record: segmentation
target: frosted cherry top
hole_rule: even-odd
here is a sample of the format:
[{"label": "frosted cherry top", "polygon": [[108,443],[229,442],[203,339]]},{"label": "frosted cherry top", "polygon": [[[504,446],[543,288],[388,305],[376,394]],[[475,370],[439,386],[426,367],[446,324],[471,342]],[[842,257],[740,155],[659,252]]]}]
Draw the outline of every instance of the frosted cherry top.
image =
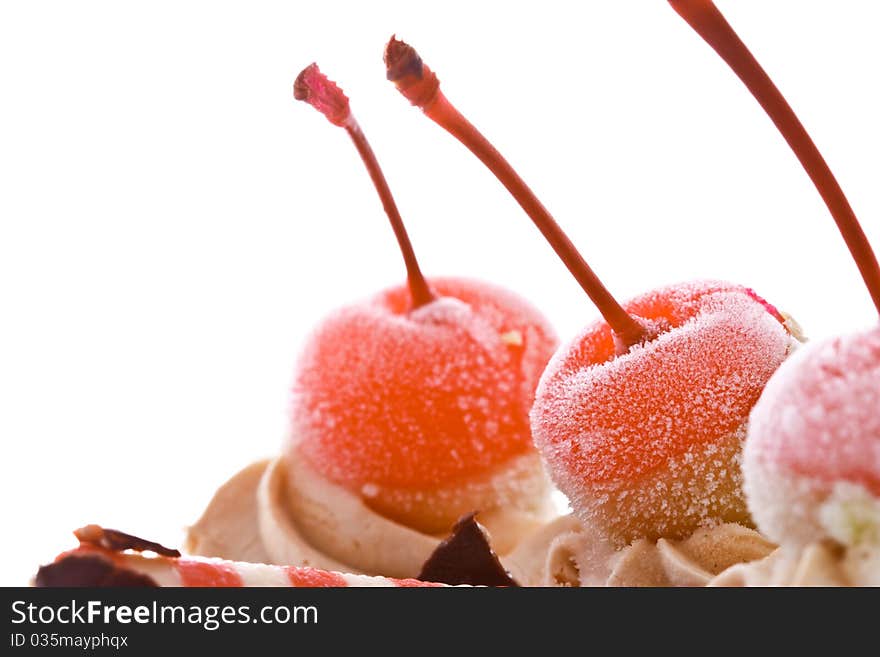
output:
[{"label": "frosted cherry top", "polygon": [[370,485],[418,489],[464,481],[533,449],[528,414],[539,378],[556,345],[555,333],[540,313],[516,294],[478,281],[445,278],[428,281],[439,298],[412,311],[409,290],[404,286],[387,290],[367,302],[345,307],[331,315],[314,331],[301,358],[295,382],[291,436],[286,449],[301,456],[321,475],[357,491]]},{"label": "frosted cherry top", "polygon": [[769,383],[752,416],[752,423],[746,448],[749,457],[770,465],[782,472],[807,478],[821,485],[839,482],[859,484],[880,498],[880,326],[867,331],[840,337],[809,346],[791,359]]},{"label": "frosted cherry top", "polygon": [[[590,325],[552,359],[541,382],[532,414],[535,438],[558,485],[575,501],[584,483],[635,481],[699,444],[718,440],[743,425],[768,379],[788,354],[792,340],[778,311],[748,288],[723,282],[700,281],[657,289],[623,304],[628,312],[666,327],[658,338],[616,357],[612,332],[603,320]],[[717,463],[719,471],[730,464]]]}]

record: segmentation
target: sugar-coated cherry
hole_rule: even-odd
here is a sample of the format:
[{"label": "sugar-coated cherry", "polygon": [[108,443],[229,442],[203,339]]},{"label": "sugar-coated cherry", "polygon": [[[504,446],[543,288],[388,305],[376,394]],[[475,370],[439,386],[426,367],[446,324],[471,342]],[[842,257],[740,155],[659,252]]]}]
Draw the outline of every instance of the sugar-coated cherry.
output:
[{"label": "sugar-coated cherry", "polygon": [[640,537],[682,537],[702,525],[728,521],[748,521],[741,485],[740,454],[748,413],[770,376],[789,353],[793,340],[784,317],[749,289],[725,283],[699,282],[655,290],[621,306],[608,292],[540,201],[497,150],[443,95],[436,77],[411,46],[393,37],[384,52],[388,75],[404,96],[473,152],[514,196],[600,311],[603,318],[557,352],[541,379],[531,417],[534,437],[554,479],[583,521],[619,546]]},{"label": "sugar-coated cherry", "polygon": [[806,346],[773,376],[752,412],[744,459],[745,485],[749,506],[758,525],[771,539],[783,543],[805,543],[831,537],[848,544],[870,538],[880,545],[880,326],[869,330],[834,338]]},{"label": "sugar-coated cherry", "polygon": [[408,283],[333,313],[315,329],[302,353],[295,379],[291,437],[285,449],[289,458],[302,458],[318,473],[360,495],[368,505],[388,517],[427,533],[446,533],[461,515],[478,509],[484,515],[505,511],[539,514],[546,507],[549,487],[532,440],[528,416],[537,382],[557,343],[553,329],[536,309],[512,292],[478,281],[453,278],[423,279],[387,183],[342,91],[313,65],[302,71],[295,84],[295,96],[312,104],[352,137],[377,187],[400,244],[408,270]]},{"label": "sugar-coated cherry", "polygon": [[561,490],[566,493],[582,519],[621,544],[640,538],[683,538],[700,526],[721,522],[750,523],[742,493],[742,478],[739,460],[748,414],[769,378],[789,353],[793,342],[776,314],[748,288],[709,281],[672,286],[647,293],[625,304],[628,311],[667,327],[657,338],[617,356],[608,324],[598,320],[557,352],[543,375],[532,412],[532,425],[537,445],[547,461]]}]

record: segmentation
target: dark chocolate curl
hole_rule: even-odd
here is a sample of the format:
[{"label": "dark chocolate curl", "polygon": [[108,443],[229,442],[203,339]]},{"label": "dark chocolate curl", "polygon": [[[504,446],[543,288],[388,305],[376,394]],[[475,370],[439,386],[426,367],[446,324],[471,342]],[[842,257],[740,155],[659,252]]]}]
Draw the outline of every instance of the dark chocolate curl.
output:
[{"label": "dark chocolate curl", "polygon": [[168,548],[158,543],[154,542],[116,530],[103,528],[97,525],[88,525],[75,531],[75,535],[80,542],[97,546],[113,552],[119,552],[130,549],[138,552],[151,551],[159,555],[169,557],[181,557],[180,550]]},{"label": "dark chocolate curl", "polygon": [[69,555],[51,564],[40,567],[34,581],[35,587],[157,587],[157,584],[151,577],[119,567],[107,559],[97,555]]},{"label": "dark chocolate curl", "polygon": [[424,564],[418,580],[457,585],[489,586],[498,587],[519,586],[502,565],[498,557],[492,549],[486,532],[476,521],[476,512],[472,512],[459,519],[449,537],[440,543]]}]

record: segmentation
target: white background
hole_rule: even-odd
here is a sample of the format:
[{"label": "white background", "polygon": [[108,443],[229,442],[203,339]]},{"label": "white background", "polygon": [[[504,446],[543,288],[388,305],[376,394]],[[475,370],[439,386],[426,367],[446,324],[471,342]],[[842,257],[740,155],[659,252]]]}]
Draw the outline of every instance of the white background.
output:
[{"label": "white background", "polygon": [[[0,584],[23,584],[38,565],[72,543],[71,529],[94,521],[176,545],[219,483],[250,460],[276,451],[284,435],[292,366],[309,328],[331,309],[403,280],[402,265],[379,203],[346,136],[290,95],[296,73],[313,59],[343,86],[386,171],[426,273],[477,276],[513,288],[542,308],[566,338],[597,314],[519,208],[471,155],[409,105],[384,78],[381,49],[393,31],[414,45],[441,78],[446,94],[495,142],[548,205],[611,289],[623,298],[660,284],[699,277],[721,277],[751,285],[769,300],[794,314],[814,339],[867,326],[876,317],[854,267],[816,192],[771,124],[723,63],[662,0],[631,2],[351,2],[4,2],[0,7],[0,413],[3,538]],[[719,5],[792,102],[834,169],[875,244],[880,245],[880,128],[878,9],[874,1],[730,0]]]}]

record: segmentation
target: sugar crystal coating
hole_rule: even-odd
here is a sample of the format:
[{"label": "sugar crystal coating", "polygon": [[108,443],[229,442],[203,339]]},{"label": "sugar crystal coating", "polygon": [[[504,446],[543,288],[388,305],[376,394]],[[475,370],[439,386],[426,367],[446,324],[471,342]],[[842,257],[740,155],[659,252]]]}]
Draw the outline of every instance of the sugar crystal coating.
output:
[{"label": "sugar crystal coating", "polygon": [[705,281],[661,288],[623,304],[628,312],[650,321],[665,322],[670,327],[655,339],[616,357],[612,332],[604,321],[593,323],[553,357],[539,385],[531,417],[535,439],[554,479],[583,520],[607,533],[612,542],[625,543],[640,537],[680,537],[711,522],[747,520],[740,481],[739,452],[748,415],[765,384],[792,348],[792,339],[774,308],[746,288],[722,282]]},{"label": "sugar crystal coating", "polygon": [[466,481],[533,449],[528,417],[537,381],[557,342],[552,329],[538,311],[512,293],[480,282],[448,278],[429,281],[439,299],[411,311],[407,287],[391,288],[365,303],[345,307],[330,316],[314,331],[300,360],[294,391],[291,438],[287,448],[303,457],[318,473],[361,494],[385,486],[401,489],[423,490]]},{"label": "sugar crystal coating", "polygon": [[873,497],[880,505],[880,327],[810,345],[784,364],[769,382],[751,415],[749,432],[744,451],[745,486],[750,509],[759,527],[775,540],[800,542],[828,538],[829,498],[840,498],[839,509],[851,506],[843,498]]}]

